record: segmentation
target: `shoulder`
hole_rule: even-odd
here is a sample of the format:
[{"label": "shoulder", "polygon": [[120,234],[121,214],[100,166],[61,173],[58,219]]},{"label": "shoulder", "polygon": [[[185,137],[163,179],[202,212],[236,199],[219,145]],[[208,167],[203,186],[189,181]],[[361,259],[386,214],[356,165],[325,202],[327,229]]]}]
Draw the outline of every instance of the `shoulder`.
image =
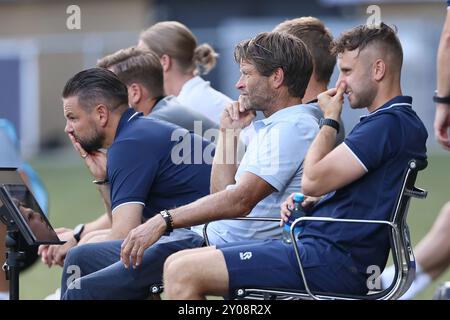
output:
[{"label": "shoulder", "polygon": [[165,145],[170,146],[171,137],[173,131],[180,128],[180,127],[166,121],[146,116],[136,119],[119,133],[107,153],[115,152],[125,149],[129,151],[134,150],[137,148],[147,148],[151,147],[154,151],[156,147]]},{"label": "shoulder", "polygon": [[[232,99],[223,93],[217,90],[211,86],[210,82],[205,80],[198,76],[189,81],[186,86],[186,89],[191,89],[183,92],[187,96],[192,96],[196,95],[205,97],[208,100],[214,100],[218,103],[228,103],[232,102]],[[183,95],[181,95],[181,93],[179,97]]]},{"label": "shoulder", "polygon": [[315,106],[307,105],[298,105],[290,108],[289,112],[285,114],[283,118],[278,120],[274,125],[274,127],[287,132],[292,131],[300,132],[311,131],[315,132],[319,130],[319,125],[320,115],[319,111],[317,111]]}]

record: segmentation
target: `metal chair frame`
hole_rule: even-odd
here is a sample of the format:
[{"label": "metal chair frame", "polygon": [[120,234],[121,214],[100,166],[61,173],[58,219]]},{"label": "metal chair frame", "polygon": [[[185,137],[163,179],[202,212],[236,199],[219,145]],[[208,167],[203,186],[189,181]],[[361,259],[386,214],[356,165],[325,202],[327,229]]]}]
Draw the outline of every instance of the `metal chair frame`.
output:
[{"label": "metal chair frame", "polygon": [[[241,288],[235,291],[237,299],[251,299],[262,300],[281,299],[285,300],[294,299],[333,300],[356,300],[360,299],[373,300],[383,300],[396,299],[400,297],[406,292],[413,282],[415,275],[415,259],[410,239],[409,229],[406,220],[411,197],[423,199],[427,197],[427,191],[414,187],[418,171],[425,169],[427,165],[427,161],[414,159],[409,162],[404,174],[401,187],[397,197],[393,211],[389,220],[342,219],[331,218],[327,217],[301,217],[295,220],[291,225],[290,234],[294,248],[299,268],[305,288],[305,291],[270,288]],[[297,242],[295,238],[294,230],[297,224],[309,221],[318,221],[330,223],[357,223],[382,224],[389,227],[390,248],[396,270],[394,279],[389,287],[379,292],[373,292],[363,296],[359,295],[349,295],[322,293],[313,293],[310,289],[304,271]],[[256,217],[243,217],[236,220],[279,222],[281,219]],[[209,245],[209,241],[207,235],[207,224],[205,224],[203,231],[206,243]]]}]

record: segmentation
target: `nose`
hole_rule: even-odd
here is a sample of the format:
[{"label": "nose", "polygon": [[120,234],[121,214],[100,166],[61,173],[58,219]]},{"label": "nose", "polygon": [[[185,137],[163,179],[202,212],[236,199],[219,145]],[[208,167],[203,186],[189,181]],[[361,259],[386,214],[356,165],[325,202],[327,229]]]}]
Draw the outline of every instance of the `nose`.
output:
[{"label": "nose", "polygon": [[241,76],[236,83],[235,86],[238,90],[242,90],[245,87],[243,82],[242,80],[242,76]]},{"label": "nose", "polygon": [[345,76],[341,71],[341,74],[340,72],[336,83],[336,87],[338,87],[343,81],[344,85],[345,83],[346,85]]},{"label": "nose", "polygon": [[64,131],[67,133],[73,133],[73,129],[68,120],[66,122],[66,127],[65,125]]}]

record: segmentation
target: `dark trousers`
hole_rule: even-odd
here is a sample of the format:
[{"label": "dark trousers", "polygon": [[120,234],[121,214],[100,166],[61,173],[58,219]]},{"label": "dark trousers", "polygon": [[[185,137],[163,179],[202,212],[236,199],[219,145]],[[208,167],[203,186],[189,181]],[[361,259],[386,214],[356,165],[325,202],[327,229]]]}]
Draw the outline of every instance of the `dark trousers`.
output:
[{"label": "dark trousers", "polygon": [[64,265],[61,288],[61,299],[79,299],[83,300],[92,299],[146,299],[149,295],[149,289],[152,284],[162,283],[162,276],[164,263],[167,257],[176,252],[185,249],[201,247],[204,242],[204,238],[192,231],[185,229],[176,229],[168,236],[164,236],[145,251],[141,265],[135,269],[131,267],[126,269],[120,259],[120,251],[122,240],[80,245],[69,250]]}]

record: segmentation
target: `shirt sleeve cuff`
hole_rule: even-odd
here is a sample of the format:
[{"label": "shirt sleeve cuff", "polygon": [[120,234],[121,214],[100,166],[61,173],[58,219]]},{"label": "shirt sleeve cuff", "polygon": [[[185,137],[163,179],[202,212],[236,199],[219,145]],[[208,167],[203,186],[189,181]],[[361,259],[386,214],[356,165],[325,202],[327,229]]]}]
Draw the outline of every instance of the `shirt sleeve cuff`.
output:
[{"label": "shirt sleeve cuff", "polygon": [[365,171],[368,172],[368,170],[366,166],[363,162],[356,154],[349,145],[345,142],[343,144],[350,152],[360,164]]}]

